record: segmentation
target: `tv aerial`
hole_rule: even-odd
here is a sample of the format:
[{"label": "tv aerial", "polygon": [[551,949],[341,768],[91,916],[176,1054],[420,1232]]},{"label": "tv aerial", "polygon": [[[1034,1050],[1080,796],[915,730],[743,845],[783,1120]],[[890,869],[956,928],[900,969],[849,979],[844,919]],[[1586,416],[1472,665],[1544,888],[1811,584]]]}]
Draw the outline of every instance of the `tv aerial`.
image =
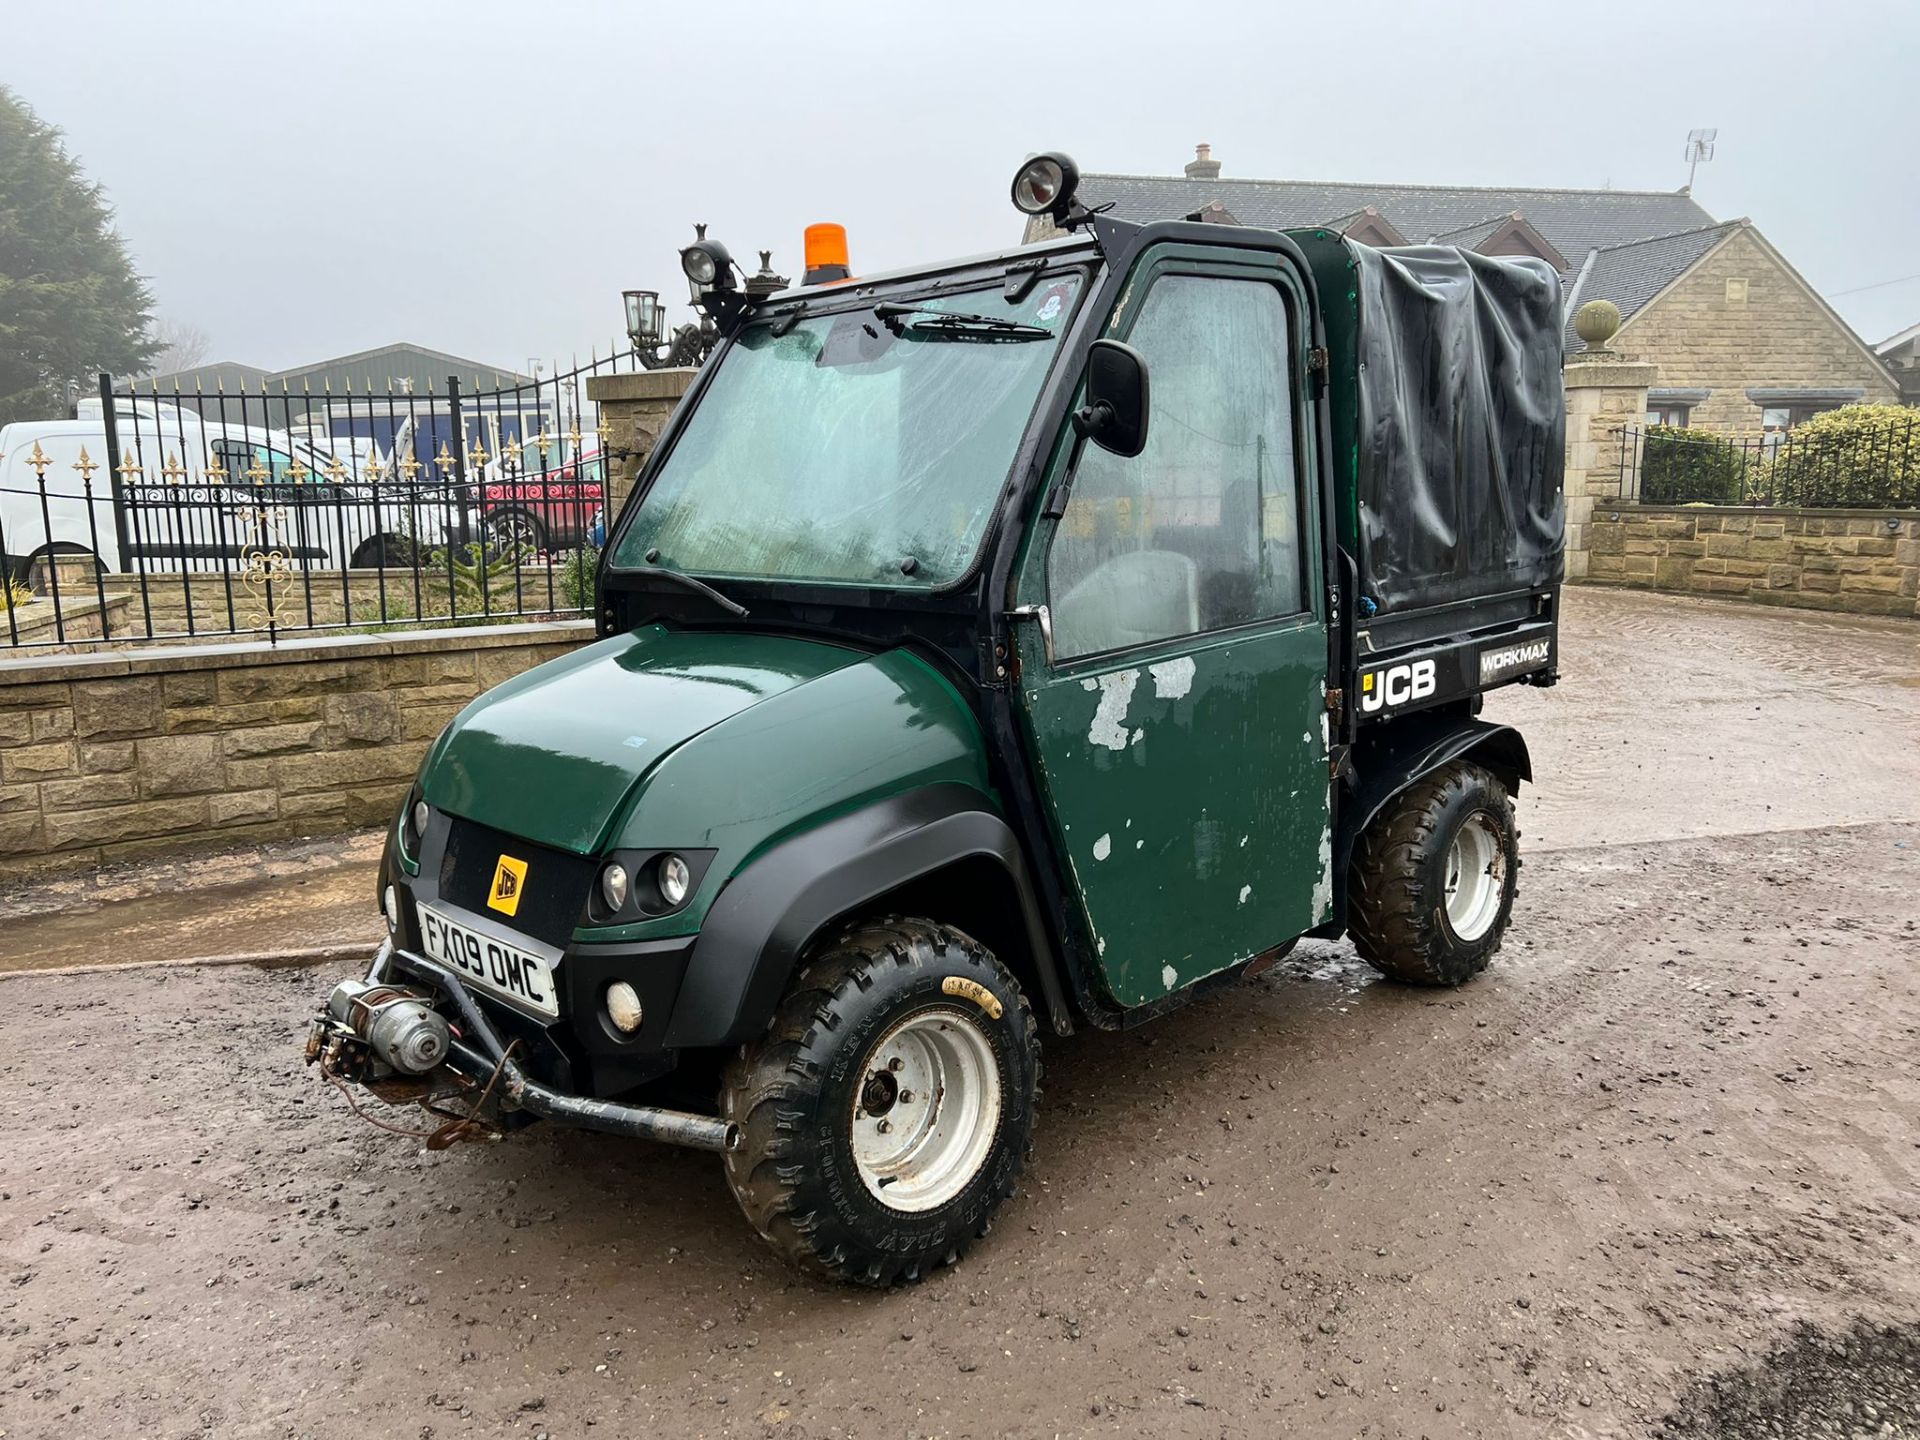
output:
[{"label": "tv aerial", "polygon": [[1689,164],[1689,175],[1687,190],[1691,192],[1698,163],[1713,159],[1718,128],[1697,128],[1690,131],[1687,138],[1685,157]]}]

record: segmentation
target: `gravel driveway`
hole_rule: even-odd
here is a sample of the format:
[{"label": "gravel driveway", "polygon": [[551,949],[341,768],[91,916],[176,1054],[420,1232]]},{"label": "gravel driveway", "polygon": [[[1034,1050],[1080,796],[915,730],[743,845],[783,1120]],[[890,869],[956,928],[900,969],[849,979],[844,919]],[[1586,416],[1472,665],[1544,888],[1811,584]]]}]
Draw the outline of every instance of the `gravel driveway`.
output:
[{"label": "gravel driveway", "polygon": [[[336,969],[200,967],[0,978],[0,1436],[50,1436],[1575,1436],[1920,1435],[1920,1067],[1920,628],[1580,590],[1571,595],[1566,684],[1488,705],[1527,727],[1542,784],[1522,801],[1527,862],[1513,931],[1492,971],[1459,993],[1414,992],[1376,983],[1347,946],[1306,945],[1285,965],[1140,1031],[1052,1043],[1036,1156],[1021,1196],[963,1266],[887,1295],[829,1289],[793,1274],[751,1236],[710,1157],[551,1129],[435,1154],[362,1125],[299,1064],[299,1031]],[[217,909],[181,948],[221,954]],[[31,906],[1,934],[31,934]]]}]

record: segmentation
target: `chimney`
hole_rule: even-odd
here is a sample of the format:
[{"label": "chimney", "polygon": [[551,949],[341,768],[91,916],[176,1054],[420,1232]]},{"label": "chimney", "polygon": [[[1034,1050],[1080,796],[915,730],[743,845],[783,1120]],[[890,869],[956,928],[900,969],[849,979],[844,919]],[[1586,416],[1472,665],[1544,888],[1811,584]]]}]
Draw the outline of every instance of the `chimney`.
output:
[{"label": "chimney", "polygon": [[1196,146],[1195,158],[1185,166],[1185,174],[1189,179],[1204,180],[1213,180],[1219,178],[1221,167],[1220,162],[1211,158],[1211,146],[1207,143],[1201,143]]}]

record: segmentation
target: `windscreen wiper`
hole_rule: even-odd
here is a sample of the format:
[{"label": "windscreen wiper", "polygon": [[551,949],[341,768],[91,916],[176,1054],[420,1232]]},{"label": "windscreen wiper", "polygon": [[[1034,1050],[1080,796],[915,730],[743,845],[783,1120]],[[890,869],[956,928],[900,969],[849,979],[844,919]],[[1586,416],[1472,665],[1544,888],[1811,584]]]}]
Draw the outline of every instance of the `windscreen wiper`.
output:
[{"label": "windscreen wiper", "polygon": [[656,558],[658,551],[650,551],[646,557],[648,568],[642,573],[661,576],[677,583],[703,596],[738,617],[745,618],[750,613],[746,607],[726,596],[706,582],[687,574],[659,565]]},{"label": "windscreen wiper", "polygon": [[872,313],[897,336],[910,328],[916,331],[989,340],[1017,341],[1053,338],[1055,332],[1043,327],[981,314],[948,311],[928,306],[888,302],[874,305]]}]

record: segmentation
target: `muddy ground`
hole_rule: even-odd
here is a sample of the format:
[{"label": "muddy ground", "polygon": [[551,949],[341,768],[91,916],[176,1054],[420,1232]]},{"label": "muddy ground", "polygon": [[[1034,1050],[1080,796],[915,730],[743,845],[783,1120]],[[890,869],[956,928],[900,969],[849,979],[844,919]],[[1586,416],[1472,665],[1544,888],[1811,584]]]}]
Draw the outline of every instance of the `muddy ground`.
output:
[{"label": "muddy ground", "polygon": [[[1522,802],[1528,859],[1514,929],[1493,971],[1459,993],[1421,993],[1375,983],[1346,946],[1308,945],[1286,965],[1137,1033],[1052,1042],[1034,1166],[994,1234],[959,1268],[885,1296],[835,1290],[794,1275],[751,1237],[711,1158],[556,1130],[435,1154],[361,1125],[299,1065],[298,1030],[338,966],[160,968],[0,979],[0,1415],[4,1436],[1262,1436],[1920,1435],[1913,1367],[1920,1337],[1920,628],[1582,591],[1572,595],[1565,685],[1490,706],[1526,725],[1543,784]],[[141,936],[119,958],[233,952],[227,906],[255,933],[326,940],[257,857],[140,893],[15,891],[0,934],[5,953],[90,959],[85,934]],[[346,939],[363,932],[344,901],[321,901]],[[340,855],[321,896],[365,858]]]}]

